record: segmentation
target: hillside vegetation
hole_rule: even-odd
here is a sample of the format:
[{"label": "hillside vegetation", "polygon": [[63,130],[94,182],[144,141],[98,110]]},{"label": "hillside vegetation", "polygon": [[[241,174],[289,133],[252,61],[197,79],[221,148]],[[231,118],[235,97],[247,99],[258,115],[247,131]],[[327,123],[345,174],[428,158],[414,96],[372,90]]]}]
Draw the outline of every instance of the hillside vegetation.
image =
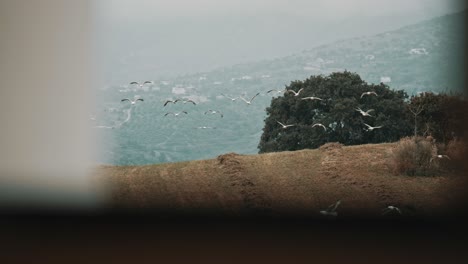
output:
[{"label": "hillside vegetation", "polygon": [[424,217],[456,213],[457,200],[464,195],[465,183],[464,178],[447,172],[435,177],[410,177],[393,174],[390,167],[392,151],[397,145],[393,143],[350,146],[343,146],[337,143],[329,143],[318,149],[270,153],[255,155],[239,155],[232,153],[221,155],[214,159],[143,166],[101,166],[96,170],[98,179],[108,185],[110,208],[149,209],[153,212],[169,213],[184,212],[206,212],[230,216],[263,214],[274,216],[284,216],[291,215],[307,217],[323,217],[319,212],[338,200],[343,201],[338,210],[340,218],[353,217],[379,217],[383,208],[389,205],[399,206],[403,213],[403,217],[422,216]]}]

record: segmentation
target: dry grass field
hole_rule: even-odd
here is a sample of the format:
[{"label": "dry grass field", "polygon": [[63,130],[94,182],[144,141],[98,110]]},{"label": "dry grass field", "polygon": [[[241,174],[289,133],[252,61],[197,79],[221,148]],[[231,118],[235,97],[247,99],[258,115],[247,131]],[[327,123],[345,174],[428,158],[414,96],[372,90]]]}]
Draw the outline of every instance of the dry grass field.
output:
[{"label": "dry grass field", "polygon": [[142,166],[99,166],[96,171],[98,181],[106,184],[109,196],[109,207],[116,208],[158,210],[168,212],[203,212],[218,213],[229,216],[258,214],[276,216],[323,217],[319,212],[338,200],[343,201],[338,209],[339,217],[380,217],[383,208],[390,205],[399,207],[404,216],[432,217],[433,216],[456,215],[460,199],[465,198],[466,177],[447,171],[435,176],[410,176],[394,174],[390,168],[392,151],[397,145],[393,143],[350,146],[331,143],[323,146],[319,149],[271,153],[255,155],[240,155],[233,153],[221,155],[215,159]]}]

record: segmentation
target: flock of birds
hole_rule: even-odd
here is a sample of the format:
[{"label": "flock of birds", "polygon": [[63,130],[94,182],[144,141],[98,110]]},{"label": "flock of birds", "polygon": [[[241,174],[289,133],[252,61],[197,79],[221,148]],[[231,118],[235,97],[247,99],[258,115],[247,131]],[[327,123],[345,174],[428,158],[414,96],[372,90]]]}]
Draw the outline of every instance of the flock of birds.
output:
[{"label": "flock of birds", "polygon": [[[304,88],[302,88],[297,91],[289,89],[285,90],[281,90],[273,89],[266,92],[268,93],[275,93],[279,94],[283,93],[291,93],[296,97],[298,97]],[[359,108],[354,109],[357,111],[363,116],[374,117],[369,113],[374,111],[374,109],[370,109],[366,111],[364,111]],[[323,101],[324,99],[318,97],[312,96],[308,96],[310,97],[302,97],[301,100],[309,100],[311,101],[316,100]],[[384,126],[375,126],[373,127],[366,123],[363,124],[367,127],[363,129],[367,131],[372,131],[375,129],[381,128]],[[287,124],[287,125],[278,121],[277,122],[282,128],[283,129],[287,129],[287,128],[296,126],[296,124]],[[376,92],[370,91],[361,94],[360,98],[363,98],[365,96],[369,96],[371,95],[378,96]],[[325,131],[327,130],[326,126],[320,123],[316,123],[311,126],[312,127],[322,127]],[[237,98],[230,98],[231,100],[235,100]],[[253,100],[255,96],[251,99]]]},{"label": "flock of birds", "polygon": [[[265,93],[270,94],[286,94],[288,93],[293,94],[294,97],[299,97],[304,88],[302,88],[297,91],[290,89],[284,89],[282,90],[274,89],[269,90]],[[236,97],[229,96],[221,93],[221,95],[233,101],[240,100],[244,101],[247,105],[251,105],[254,100],[261,93],[257,92],[254,96],[247,98],[243,95]],[[170,99],[165,101],[163,105],[165,107],[169,104],[175,104],[180,103],[198,105],[195,101],[188,99],[176,98],[178,99]],[[140,98],[136,98],[132,99],[128,98],[125,98],[120,100],[123,102],[129,102],[132,106],[137,104],[137,102],[144,102],[144,99]],[[134,81],[129,83],[132,85],[136,85],[141,88],[146,85],[152,85],[154,81],[148,81],[140,82]],[[179,112],[166,112],[163,116],[172,116],[176,117],[189,113],[186,111],[181,111]],[[365,111],[360,108],[354,109],[359,112],[362,116],[373,117],[370,113],[375,110],[371,109]],[[221,111],[209,109],[203,113],[206,114],[218,114],[222,119],[224,115]],[[316,101],[323,101],[324,99],[318,97],[312,96],[299,98],[302,100]],[[372,131],[376,129],[382,128],[384,126],[372,126],[366,123],[363,124],[367,127],[363,129],[367,131]],[[297,124],[285,124],[279,121],[276,122],[281,126],[282,129],[286,129],[292,127],[297,126]],[[365,96],[378,96],[376,92],[372,91],[368,91],[361,94],[360,98],[363,98]],[[120,126],[129,120],[128,117],[125,121],[116,126],[109,127],[107,126],[95,126],[98,128],[114,128]],[[310,127],[322,127],[326,132],[327,127],[320,123],[315,123]],[[204,126],[202,127],[196,127],[202,129],[213,128],[215,127],[211,127]],[[131,111],[130,109],[127,116],[130,117]]]},{"label": "flock of birds", "polygon": [[[244,97],[245,94],[235,97],[227,95],[221,93],[222,96],[232,101],[240,100],[244,101],[247,105],[251,105],[255,98],[260,95],[260,91],[253,96],[249,98]],[[290,89],[281,89],[283,90],[274,89],[268,90],[265,94],[285,94],[289,93],[294,95],[294,97],[299,97],[304,88],[302,88],[297,91]],[[171,99],[165,101],[163,105],[165,107],[169,104],[175,104],[180,103],[197,105],[197,103],[191,99],[181,98]],[[115,126],[94,126],[97,128],[113,128],[119,127],[130,120],[132,107],[127,110],[127,118],[119,124]],[[364,117],[375,117],[370,113],[376,111],[373,109],[364,110],[358,107],[354,109]],[[139,102],[144,102],[144,99],[140,98],[136,98],[132,99],[128,98],[123,98],[120,102],[129,102],[132,106]],[[172,116],[177,117],[183,115],[187,115],[188,111],[181,111],[177,112],[166,112],[163,116]],[[218,115],[223,119],[224,115],[221,111],[210,109],[203,114]],[[382,128],[384,126],[372,126],[366,123],[362,123],[365,125],[364,131],[371,131]],[[152,85],[153,81],[145,81],[141,83],[134,81],[129,83],[132,85],[138,85],[140,88],[146,85]],[[322,101],[325,99],[313,96],[299,98],[301,100],[318,101]],[[287,129],[291,127],[297,126],[297,124],[285,124],[277,120],[275,121],[280,125],[282,129]],[[377,92],[371,91],[361,93],[360,99],[366,96],[378,96]],[[434,159],[450,159],[450,157],[446,155],[434,155],[430,160],[431,164]],[[320,123],[315,123],[310,126],[313,127],[322,127],[326,132],[327,127]],[[204,126],[194,127],[200,129],[214,129],[217,127]],[[91,120],[95,121],[95,117],[90,117]]]}]

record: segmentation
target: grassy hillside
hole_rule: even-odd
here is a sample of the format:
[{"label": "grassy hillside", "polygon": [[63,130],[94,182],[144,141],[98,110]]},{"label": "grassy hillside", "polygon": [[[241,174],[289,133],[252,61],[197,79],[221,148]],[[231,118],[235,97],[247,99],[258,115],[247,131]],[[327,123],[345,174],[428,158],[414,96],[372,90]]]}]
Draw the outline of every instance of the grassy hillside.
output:
[{"label": "grassy hillside", "polygon": [[110,205],[114,208],[151,209],[155,212],[207,212],[231,216],[259,214],[278,216],[291,215],[309,217],[323,217],[318,213],[341,198],[342,203],[338,210],[340,218],[353,217],[379,217],[383,208],[389,205],[399,206],[405,216],[443,216],[457,207],[457,199],[463,196],[465,184],[463,177],[446,174],[434,177],[412,177],[393,174],[389,166],[394,145],[389,143],[341,147],[336,144],[325,145],[319,149],[272,153],[256,155],[239,155],[232,153],[219,156],[215,159],[142,166],[102,166],[97,169],[98,178],[108,184],[110,197]]}]

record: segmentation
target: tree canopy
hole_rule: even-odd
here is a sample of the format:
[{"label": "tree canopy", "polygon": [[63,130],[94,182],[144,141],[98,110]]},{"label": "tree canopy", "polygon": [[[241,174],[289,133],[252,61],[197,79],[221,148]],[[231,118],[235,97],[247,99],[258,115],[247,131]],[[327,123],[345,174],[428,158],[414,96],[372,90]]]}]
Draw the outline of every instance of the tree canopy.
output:
[{"label": "tree canopy", "polygon": [[[267,115],[260,142],[258,146],[260,153],[276,151],[297,150],[307,148],[316,148],[328,142],[339,142],[346,145],[353,145],[371,143],[392,142],[411,134],[414,125],[411,121],[411,115],[406,106],[407,94],[402,90],[391,90],[386,84],[369,84],[362,80],[358,74],[346,71],[332,73],[328,76],[313,76],[303,81],[294,81],[285,89],[297,92],[302,91],[296,96],[291,92],[286,92],[283,96],[272,98],[271,105],[266,109]],[[364,116],[357,110],[358,108],[364,111],[373,110],[367,113],[373,116]],[[303,98],[313,96],[323,100],[307,100]],[[295,125],[286,128],[282,127],[278,122],[288,125]],[[377,129],[369,129],[365,124],[375,127],[383,126]],[[326,127],[317,126],[312,126],[318,123],[322,124]],[[364,94],[367,92],[374,92],[375,94]]]}]

